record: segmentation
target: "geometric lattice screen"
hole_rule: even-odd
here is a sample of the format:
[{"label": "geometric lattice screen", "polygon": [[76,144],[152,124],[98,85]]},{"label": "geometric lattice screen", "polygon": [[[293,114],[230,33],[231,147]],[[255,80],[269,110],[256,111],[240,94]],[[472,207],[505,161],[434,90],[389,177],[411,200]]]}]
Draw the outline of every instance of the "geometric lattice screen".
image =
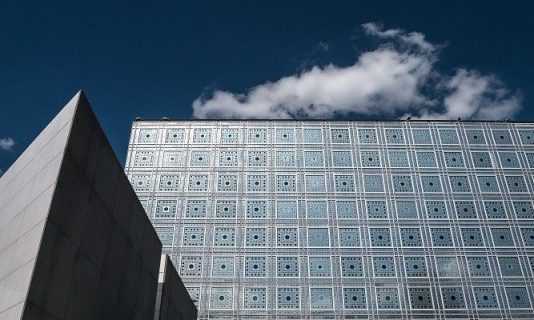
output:
[{"label": "geometric lattice screen", "polygon": [[534,124],[499,122],[400,121],[382,122],[318,121],[194,121],[136,121],[133,125],[127,160],[126,171],[162,241],[166,252],[170,254],[199,309],[199,318],[286,319],[323,318],[533,318],[534,250]]}]

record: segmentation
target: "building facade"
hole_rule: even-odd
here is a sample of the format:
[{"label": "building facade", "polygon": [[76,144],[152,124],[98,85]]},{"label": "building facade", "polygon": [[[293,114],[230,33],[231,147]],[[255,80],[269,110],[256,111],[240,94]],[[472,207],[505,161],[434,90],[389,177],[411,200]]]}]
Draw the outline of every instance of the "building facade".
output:
[{"label": "building facade", "polygon": [[406,121],[220,121],[150,121],[140,120],[133,123],[125,170],[163,244],[165,252],[171,256],[192,298],[196,301],[200,318],[284,319],[339,318],[534,318],[534,211],[533,206],[534,124],[510,122]]}]

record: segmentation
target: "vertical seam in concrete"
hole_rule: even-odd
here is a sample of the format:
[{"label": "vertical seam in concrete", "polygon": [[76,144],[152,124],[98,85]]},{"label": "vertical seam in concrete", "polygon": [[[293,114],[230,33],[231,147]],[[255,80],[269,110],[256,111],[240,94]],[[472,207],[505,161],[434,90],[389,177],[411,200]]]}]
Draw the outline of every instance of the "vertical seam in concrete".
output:
[{"label": "vertical seam in concrete", "polygon": [[[63,154],[59,168],[59,170],[54,182],[54,190],[49,203],[48,204],[47,213],[44,219],[45,220],[41,236],[35,258],[35,263],[36,265],[38,259],[42,243],[44,233],[46,230],[48,223],[48,218],[50,211],[52,203],[56,195],[57,185],[63,165],[65,159],[67,147],[71,135],[75,117],[77,113],[80,100],[80,98],[83,94],[82,90],[77,92],[76,96],[78,96],[70,122],[70,126],[66,141],[63,150]],[[26,290],[25,297],[23,303],[22,313],[21,314],[22,318],[25,313],[29,293],[33,279],[35,270],[35,264],[31,272],[30,281],[28,286]]]}]

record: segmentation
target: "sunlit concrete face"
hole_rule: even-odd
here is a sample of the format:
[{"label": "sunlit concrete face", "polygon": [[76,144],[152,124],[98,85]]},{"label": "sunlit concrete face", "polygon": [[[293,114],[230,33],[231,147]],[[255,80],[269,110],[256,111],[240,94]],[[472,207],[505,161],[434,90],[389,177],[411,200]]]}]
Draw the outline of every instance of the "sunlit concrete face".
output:
[{"label": "sunlit concrete face", "polygon": [[[22,319],[26,320],[41,319],[154,319],[162,245],[155,232],[95,117],[84,94],[80,92],[69,102],[0,179],[0,320]],[[171,264],[167,264],[166,275],[162,284],[172,288],[173,299],[172,315],[190,315],[182,319],[193,319],[196,311]],[[169,319],[167,312],[157,319]]]},{"label": "sunlit concrete face", "polygon": [[192,297],[196,300],[201,318],[222,316],[259,318],[288,317],[427,317],[533,317],[534,217],[533,201],[534,127],[532,123],[485,122],[422,122],[268,121],[136,121],[133,125],[126,166],[127,174],[163,243],[164,251],[170,254]]}]

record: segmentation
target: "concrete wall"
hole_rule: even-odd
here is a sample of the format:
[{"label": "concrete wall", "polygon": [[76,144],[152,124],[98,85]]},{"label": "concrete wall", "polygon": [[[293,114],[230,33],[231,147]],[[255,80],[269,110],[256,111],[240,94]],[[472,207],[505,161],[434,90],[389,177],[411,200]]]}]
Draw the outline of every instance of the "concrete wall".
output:
[{"label": "concrete wall", "polygon": [[39,246],[49,210],[72,122],[72,117],[80,96],[78,93],[30,145],[4,175],[0,179],[0,319],[17,319],[21,317]]},{"label": "concrete wall", "polygon": [[153,319],[162,245],[110,146],[83,93],[78,93],[0,180],[0,319]]},{"label": "concrete wall", "polygon": [[158,290],[154,320],[176,320],[197,319],[197,310],[169,257],[166,255],[162,255],[160,267]]}]

